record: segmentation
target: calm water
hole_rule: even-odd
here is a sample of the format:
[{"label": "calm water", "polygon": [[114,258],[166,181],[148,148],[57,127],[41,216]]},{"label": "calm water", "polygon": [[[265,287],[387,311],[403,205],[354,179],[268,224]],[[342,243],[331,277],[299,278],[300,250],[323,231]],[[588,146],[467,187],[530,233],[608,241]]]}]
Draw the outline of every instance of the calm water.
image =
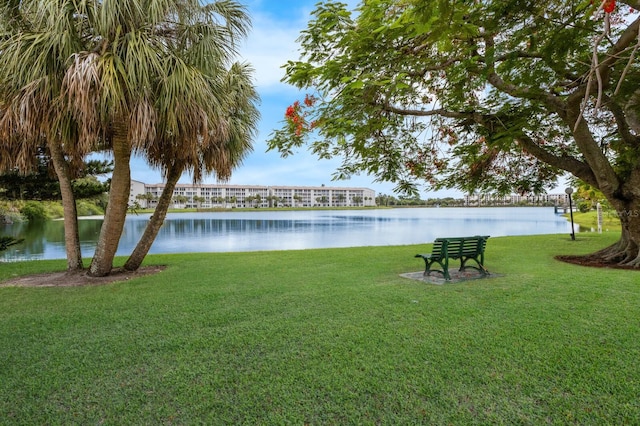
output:
[{"label": "calm water", "polygon": [[[149,253],[213,252],[304,249],[314,248],[418,244],[431,242],[437,237],[481,234],[496,236],[571,233],[570,225],[564,217],[555,214],[553,208],[426,208],[363,210],[270,211],[195,213],[177,213],[168,215]],[[50,221],[43,223],[31,223],[0,227],[0,234],[25,238],[25,242],[0,254],[0,261],[31,259],[65,259],[63,221]],[[128,215],[117,255],[129,255],[136,244],[151,215]],[[83,257],[92,257],[102,222],[101,218],[85,218],[79,223]]]}]

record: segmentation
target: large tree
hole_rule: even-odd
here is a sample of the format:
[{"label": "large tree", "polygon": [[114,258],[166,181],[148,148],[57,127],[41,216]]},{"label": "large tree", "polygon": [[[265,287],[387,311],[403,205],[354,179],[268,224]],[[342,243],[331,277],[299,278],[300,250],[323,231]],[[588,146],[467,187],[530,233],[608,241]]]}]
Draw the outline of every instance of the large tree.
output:
[{"label": "large tree", "polygon": [[[16,146],[22,150],[22,158],[30,158],[30,151],[23,149],[46,143],[61,183],[61,191],[68,190],[71,197],[70,181],[74,170],[70,165],[98,146],[110,150],[114,165],[110,186],[109,199],[98,243],[88,273],[96,277],[110,273],[126,217],[130,188],[130,159],[133,152],[143,153],[159,138],[165,138],[172,129],[179,128],[182,134],[198,135],[197,127],[208,127],[206,114],[182,122],[181,108],[168,112],[167,107],[179,105],[185,90],[167,94],[167,90],[178,87],[181,80],[191,78],[190,68],[216,70],[226,63],[250,24],[244,7],[231,0],[220,0],[205,4],[197,0],[92,0],[79,2],[71,0],[25,0],[3,3],[1,28],[6,30],[1,48],[3,61],[14,65],[2,69],[2,112],[7,117],[0,148]],[[196,98],[201,102],[215,101],[210,94],[209,73],[189,83],[189,89],[206,93],[188,93],[187,103]],[[75,211],[65,210],[65,223],[75,221]],[[172,96],[176,97],[171,106],[164,102]],[[25,129],[20,139],[14,129]],[[68,200],[64,206],[76,206]],[[33,142],[20,145],[25,139]],[[79,249],[74,257],[79,259]]]},{"label": "large tree", "polygon": [[343,3],[321,2],[300,38],[302,58],[287,64],[285,81],[314,93],[302,103],[297,102],[287,110],[285,125],[274,133],[269,146],[287,155],[309,140],[313,150],[321,156],[343,155],[343,163],[336,175],[341,178],[364,170],[380,179],[397,182],[399,190],[416,191],[416,181],[433,188],[452,187],[467,191],[541,192],[566,171],[601,191],[620,215],[623,230],[618,243],[596,254],[601,258],[640,267],[640,69],[635,51],[640,43],[640,0],[613,1],[567,0],[508,0],[474,1],[370,0],[363,2],[354,16]]}]

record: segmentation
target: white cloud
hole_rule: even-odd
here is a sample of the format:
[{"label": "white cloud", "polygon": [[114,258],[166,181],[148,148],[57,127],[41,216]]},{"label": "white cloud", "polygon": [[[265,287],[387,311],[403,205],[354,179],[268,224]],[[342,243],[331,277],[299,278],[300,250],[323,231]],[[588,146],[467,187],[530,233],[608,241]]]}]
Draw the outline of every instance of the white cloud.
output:
[{"label": "white cloud", "polygon": [[[331,183],[331,173],[338,165],[338,160],[319,160],[305,152],[291,157],[274,160],[269,160],[270,167],[260,167],[260,164],[250,164],[237,170],[232,178],[232,183],[245,184],[284,185],[319,186],[323,184],[328,185]],[[278,154],[268,153],[263,156],[275,157],[279,157]],[[344,183],[339,186],[352,186],[348,183]]]},{"label": "white cloud", "polygon": [[281,83],[285,70],[281,67],[289,60],[295,60],[299,58],[297,39],[306,22],[295,22],[285,23],[263,14],[254,15],[253,28],[241,51],[241,56],[256,69],[256,82],[259,90],[268,90],[276,87],[280,90],[290,87]]},{"label": "white cloud", "polygon": [[[282,67],[287,61],[299,59],[299,45],[296,41],[307,25],[311,17],[311,13],[316,7],[316,0],[292,2],[287,14],[283,16],[273,9],[283,8],[287,2],[279,1],[277,6],[269,1],[256,0],[248,3],[252,21],[252,30],[241,51],[242,57],[253,65],[256,70],[257,84],[260,90],[296,90],[280,82],[284,75],[285,71]],[[360,1],[350,0],[345,2],[350,9],[354,9]]]}]

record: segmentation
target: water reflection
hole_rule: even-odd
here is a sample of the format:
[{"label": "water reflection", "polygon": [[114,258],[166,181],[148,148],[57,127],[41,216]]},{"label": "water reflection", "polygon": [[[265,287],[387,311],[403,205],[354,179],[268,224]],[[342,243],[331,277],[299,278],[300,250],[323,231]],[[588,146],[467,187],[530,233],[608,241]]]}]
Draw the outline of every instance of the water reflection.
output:
[{"label": "water reflection", "polygon": [[[49,259],[65,258],[64,229],[64,223],[60,220],[54,221],[41,221],[17,223],[13,225],[0,226],[0,235],[7,235],[25,239],[22,243],[0,254],[0,260]],[[102,220],[80,220],[79,225],[79,233],[81,240],[81,248],[83,253],[93,253],[99,234]]]},{"label": "water reflection", "polygon": [[[202,252],[273,250],[337,247],[418,244],[432,241],[437,237],[482,234],[493,236],[570,233],[570,224],[564,217],[554,214],[553,208],[416,208],[412,209],[395,209],[339,211],[230,212],[169,214],[149,253]],[[25,238],[25,242],[0,254],[0,260],[65,258],[63,221],[40,222],[0,227],[0,234]],[[127,218],[117,255],[130,255],[151,215],[134,215]],[[79,221],[82,252],[85,257],[92,256],[99,235],[102,218],[88,218]]]}]

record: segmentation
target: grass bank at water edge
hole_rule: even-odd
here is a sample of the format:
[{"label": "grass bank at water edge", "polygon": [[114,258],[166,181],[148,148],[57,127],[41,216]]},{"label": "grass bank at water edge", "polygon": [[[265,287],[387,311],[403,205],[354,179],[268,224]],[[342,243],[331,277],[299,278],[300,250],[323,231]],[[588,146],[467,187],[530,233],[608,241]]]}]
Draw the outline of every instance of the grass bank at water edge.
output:
[{"label": "grass bank at water edge", "polygon": [[[423,246],[373,247],[274,252],[167,255],[148,256],[147,263],[169,265],[161,274],[103,286],[76,288],[0,288],[0,424],[559,424],[640,424],[640,272],[590,269],[555,261],[553,255],[588,253],[614,242],[618,234],[579,234],[574,242],[567,235],[491,238],[487,246],[486,266],[500,277],[440,286],[404,279],[398,274],[420,270],[424,265],[412,255],[429,249]],[[17,275],[64,269],[64,260],[0,264],[0,281]]]},{"label": "grass bank at water edge", "polygon": [[[579,224],[582,231],[594,231],[598,230],[598,219],[597,212],[592,210],[584,213],[580,212],[573,212],[574,223]],[[615,212],[616,211],[604,211],[602,215],[602,221],[601,226],[603,231],[620,231],[621,227],[620,220]],[[563,214],[569,221],[570,215],[568,214]]]}]

